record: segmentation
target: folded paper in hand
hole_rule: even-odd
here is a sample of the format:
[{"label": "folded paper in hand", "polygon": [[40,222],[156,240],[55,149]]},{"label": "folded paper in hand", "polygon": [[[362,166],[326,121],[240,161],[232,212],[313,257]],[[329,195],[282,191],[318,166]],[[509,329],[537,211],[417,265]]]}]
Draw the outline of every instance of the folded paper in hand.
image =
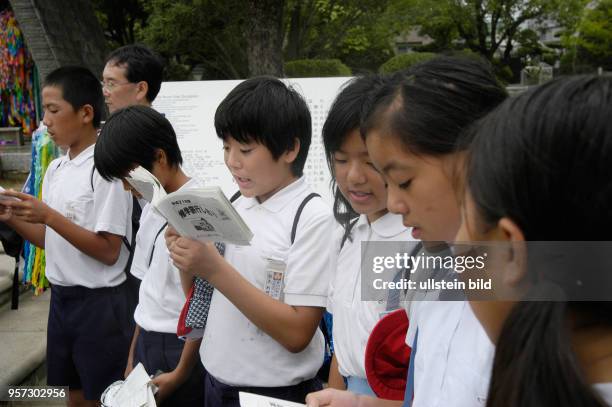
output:
[{"label": "folded paper in hand", "polygon": [[293,402],[269,397],[259,395],[245,392],[239,392],[240,407],[305,407],[305,405],[303,404]]},{"label": "folded paper in hand", "polygon": [[131,372],[124,382],[115,382],[108,387],[102,395],[101,401],[103,407],[156,407],[154,392],[158,389],[151,383],[151,379],[140,362]]},{"label": "folded paper in hand", "polygon": [[229,242],[238,245],[248,245],[253,235],[244,221],[235,210],[232,205],[219,187],[195,188],[186,189],[167,194],[163,187],[153,174],[141,167],[136,167],[124,180],[156,209],[180,235],[203,241]]}]

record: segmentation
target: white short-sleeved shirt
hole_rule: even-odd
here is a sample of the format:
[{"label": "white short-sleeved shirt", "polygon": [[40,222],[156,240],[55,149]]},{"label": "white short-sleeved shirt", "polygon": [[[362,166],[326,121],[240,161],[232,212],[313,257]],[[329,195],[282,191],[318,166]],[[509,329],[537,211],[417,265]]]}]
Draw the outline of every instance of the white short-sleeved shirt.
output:
[{"label": "white short-sleeved shirt", "polygon": [[150,204],[146,202],[142,209],[140,220],[140,226],[135,238],[135,250],[130,271],[132,275],[142,280],[149,266],[149,261],[152,251],[152,247],[157,239],[163,238],[163,231],[161,237],[155,238],[162,225],[166,223],[165,219],[156,213]]},{"label": "white short-sleeved shirt", "polygon": [[[365,365],[365,352],[368,339],[373,328],[386,311],[387,306],[386,302],[370,301],[363,301],[361,293],[361,274],[362,246],[369,241],[414,241],[408,228],[403,225],[401,216],[387,213],[370,225],[365,215],[361,215],[351,230],[351,239],[346,239],[342,248],[337,251],[345,228],[339,227],[336,234],[336,252],[332,254],[332,277],[330,284],[327,309],[333,316],[333,334],[335,354],[339,365],[339,372],[346,377],[350,376],[362,378],[366,378]],[[410,251],[416,242],[406,250]]]},{"label": "white short-sleeved shirt", "polygon": [[[136,255],[140,256],[139,264],[146,266],[139,293],[139,301],[134,314],[134,319],[139,326],[148,331],[168,333],[176,333],[180,313],[186,301],[186,297],[182,288],[179,272],[173,265],[166,247],[164,236],[166,220],[148,205],[141,218],[141,227],[138,236],[148,232],[149,236],[142,236],[137,241]],[[194,180],[190,180],[178,190],[183,190],[197,187],[198,183]]]},{"label": "white short-sleeved shirt", "polygon": [[[225,258],[240,274],[256,287],[265,292],[267,277],[274,263],[266,259],[274,259],[286,263],[281,300],[288,305],[326,307],[330,273],[328,267],[330,238],[333,231],[333,219],[329,207],[318,197],[308,202],[301,213],[293,246],[290,238],[293,221],[300,204],[312,191],[302,177],[278,192],[261,204],[254,198],[241,197],[233,204],[254,234],[250,246],[226,245]],[[219,291],[215,289],[200,351],[202,361],[208,372],[221,382],[234,386],[255,386],[276,387],[292,385],[313,378],[323,362],[324,337],[318,328],[310,343],[302,352],[292,353],[252,323]]]},{"label": "white short-sleeved shirt", "polygon": [[494,347],[473,312],[467,301],[412,301],[409,314],[410,326],[406,341],[409,346],[413,345],[416,328],[418,328],[418,339],[414,373],[414,394],[413,407],[445,406],[470,407],[486,405],[486,401],[494,353]]},{"label": "white short-sleeved shirt", "polygon": [[[48,166],[43,183],[42,198],[45,203],[81,227],[96,232],[106,232],[122,236],[131,236],[131,221],[132,199],[120,181],[107,182],[95,171],[93,175],[93,191],[92,178],[94,145],[91,145],[71,160],[68,154],[52,161]],[[116,286],[126,280],[124,270],[129,254],[127,249],[122,242],[119,258],[114,265],[108,266],[81,252],[51,228],[46,226],[45,239],[46,275],[51,284],[66,286],[78,285],[93,288]]]}]

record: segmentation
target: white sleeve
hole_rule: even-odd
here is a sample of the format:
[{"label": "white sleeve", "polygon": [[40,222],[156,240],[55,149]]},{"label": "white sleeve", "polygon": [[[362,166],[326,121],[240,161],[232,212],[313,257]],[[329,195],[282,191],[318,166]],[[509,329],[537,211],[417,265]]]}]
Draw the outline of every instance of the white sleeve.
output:
[{"label": "white sleeve", "polygon": [[337,270],[338,258],[340,251],[340,246],[342,238],[344,234],[344,228],[336,223],[334,222],[335,226],[336,226],[330,246],[329,275],[329,282],[327,306],[326,308],[329,313],[333,315],[333,302],[334,286]]},{"label": "white sleeve", "polygon": [[104,180],[96,171],[94,175],[94,203],[95,225],[94,230],[96,233],[102,231],[131,238],[128,234],[131,230],[132,197],[130,193],[124,190],[122,182],[118,180],[111,182]]},{"label": "white sleeve", "polygon": [[288,255],[285,282],[285,303],[296,306],[303,306],[326,307],[330,276],[329,260],[330,256],[329,245],[333,230],[334,220],[330,210],[321,202],[316,201],[305,207],[298,222],[296,237]]}]

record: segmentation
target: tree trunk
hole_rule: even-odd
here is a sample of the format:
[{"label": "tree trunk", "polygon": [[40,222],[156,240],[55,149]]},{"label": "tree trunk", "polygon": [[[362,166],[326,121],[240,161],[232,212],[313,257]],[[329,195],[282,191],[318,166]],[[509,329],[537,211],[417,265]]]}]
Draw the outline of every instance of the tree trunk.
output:
[{"label": "tree trunk", "polygon": [[282,52],[283,30],[283,20],[285,0],[248,0],[248,7],[249,11],[246,24],[247,56],[249,72],[250,76],[264,75],[283,76],[283,57]]},{"label": "tree trunk", "polygon": [[286,49],[286,55],[288,60],[294,60],[300,58],[301,33],[302,21],[301,17],[302,11],[302,0],[297,0],[294,5],[291,15],[288,34]]},{"label": "tree trunk", "polygon": [[42,80],[53,69],[65,65],[80,65],[88,67],[97,76],[101,75],[106,51],[106,45],[101,27],[95,15],[89,0],[11,0],[10,3],[33,58],[38,68]]}]

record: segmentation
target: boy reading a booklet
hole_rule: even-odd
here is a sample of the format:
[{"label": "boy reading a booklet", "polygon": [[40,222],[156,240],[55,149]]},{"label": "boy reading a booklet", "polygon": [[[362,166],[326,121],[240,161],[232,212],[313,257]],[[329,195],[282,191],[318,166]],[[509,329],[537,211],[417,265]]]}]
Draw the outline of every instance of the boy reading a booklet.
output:
[{"label": "boy reading a booklet", "polygon": [[308,392],[321,386],[315,376],[323,361],[324,339],[318,326],[327,301],[328,239],[332,232],[333,220],[329,209],[320,198],[307,199],[313,193],[303,178],[303,169],[311,139],[311,118],[306,103],[298,93],[276,78],[258,77],[242,82],[228,94],[216,111],[215,124],[218,137],[223,140],[225,162],[242,194],[233,205],[255,235],[248,246],[226,245],[224,257],[219,254],[213,245],[182,237],[168,229],[167,242],[173,262],[187,278],[198,276],[206,279],[215,287],[200,352],[206,371],[205,406],[239,406],[238,392],[246,391],[303,403]]},{"label": "boy reading a booklet", "polygon": [[46,251],[46,275],[51,285],[51,295],[47,334],[47,384],[53,386],[69,386],[69,406],[96,406],[104,389],[114,381],[121,379],[129,347],[129,318],[124,268],[128,259],[128,249],[122,243],[123,236],[131,236],[130,218],[132,199],[123,189],[120,182],[107,182],[95,171],[93,161],[94,145],[103,107],[102,89],[98,80],[88,69],[80,67],[63,67],[53,71],[46,77],[42,92],[44,115],[43,122],[55,143],[68,149],[67,154],[51,162],[45,174],[41,201],[30,195],[11,191],[3,192],[19,200],[3,200],[1,219],[25,238]]},{"label": "boy reading a booklet", "polygon": [[[156,396],[161,405],[172,406],[202,406],[204,391],[203,385],[204,371],[197,354],[201,340],[183,341],[176,336],[176,327],[185,298],[178,272],[171,265],[163,239],[163,231],[168,223],[149,203],[143,209],[136,241],[134,267],[144,268],[144,276],[140,287],[139,301],[134,314],[136,325],[125,371],[126,376],[141,361],[147,372],[154,375],[159,369],[163,372],[152,381],[160,388]],[[110,116],[100,134],[95,150],[95,164],[102,177],[107,180],[124,179],[136,167],[141,166],[153,174],[165,191],[172,192],[197,187],[196,181],[189,178],[181,169],[182,158],[173,127],[163,115],[148,107],[142,106],[131,106],[117,111]]]}]

